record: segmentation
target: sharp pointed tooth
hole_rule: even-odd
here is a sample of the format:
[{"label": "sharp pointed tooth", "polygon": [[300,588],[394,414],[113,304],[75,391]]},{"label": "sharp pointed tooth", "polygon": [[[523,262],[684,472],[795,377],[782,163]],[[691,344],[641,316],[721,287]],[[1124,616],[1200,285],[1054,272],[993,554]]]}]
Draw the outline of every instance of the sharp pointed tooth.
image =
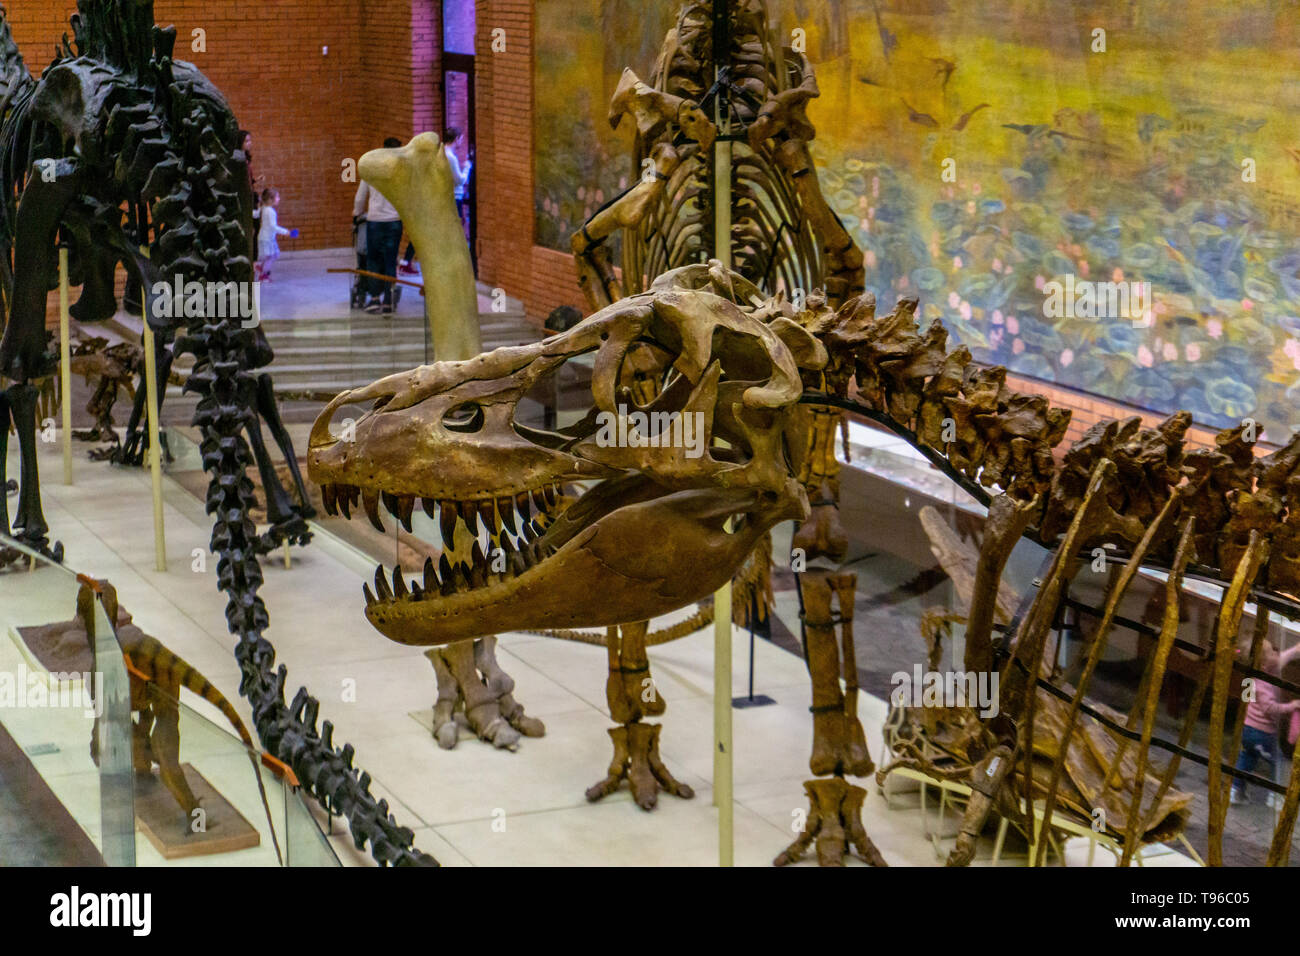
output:
[{"label": "sharp pointed tooth", "polygon": [[478,529],[478,509],[475,502],[462,502],[457,504],[458,511],[461,517],[465,522],[470,534],[477,537]]},{"label": "sharp pointed tooth", "polygon": [[385,491],[381,493],[381,500],[388,512],[395,517],[400,517],[400,510],[401,508],[398,496],[389,492]]},{"label": "sharp pointed tooth", "polygon": [[497,510],[500,517],[500,525],[513,534],[517,533],[516,528],[515,511],[513,499],[509,497],[503,497],[497,500]]},{"label": "sharp pointed tooth", "polygon": [[486,564],[476,563],[470,567],[469,576],[469,580],[472,587],[476,589],[486,586],[487,582]]},{"label": "sharp pointed tooth", "polygon": [[469,580],[462,565],[458,563],[452,570],[451,579],[454,591],[465,591],[470,589]]},{"label": "sharp pointed tooth", "polygon": [[530,543],[529,549],[536,561],[540,562],[545,556],[540,539]]},{"label": "sharp pointed tooth", "polygon": [[378,508],[379,502],[379,498],[378,494],[367,489],[362,495],[363,503],[367,516],[373,526],[383,534],[386,530],[380,518]]},{"label": "sharp pointed tooth", "polygon": [[499,526],[496,515],[495,499],[488,498],[477,502],[479,512],[483,525],[491,536],[499,533]]},{"label": "sharp pointed tooth", "polygon": [[328,483],[321,486],[324,509],[327,515],[335,515],[337,512],[337,505],[338,491],[337,486]]},{"label": "sharp pointed tooth", "polygon": [[536,489],[531,491],[532,502],[536,510],[544,512],[547,506],[544,492],[540,489]]},{"label": "sharp pointed tooth", "polygon": [[432,520],[437,520],[437,503],[436,499],[422,498],[421,503],[422,511]]},{"label": "sharp pointed tooth", "polygon": [[522,535],[521,546],[533,540],[536,536],[536,532],[534,528],[534,522],[524,523],[522,530]]},{"label": "sharp pointed tooth", "polygon": [[415,502],[415,498],[411,497],[403,497],[399,499],[399,507],[398,518],[403,527],[408,533],[412,533],[412,519],[414,511]]},{"label": "sharp pointed tooth", "polygon": [[519,557],[526,569],[532,567],[536,562],[535,558],[529,545],[525,544],[521,549],[519,553]]},{"label": "sharp pointed tooth", "polygon": [[440,591],[441,595],[446,596],[450,595],[456,590],[454,580],[454,572],[445,554],[440,557],[439,568],[441,580]]},{"label": "sharp pointed tooth", "polygon": [[515,507],[524,522],[527,522],[530,516],[530,497],[529,492],[525,491],[515,495]]},{"label": "sharp pointed tooth", "polygon": [[479,567],[486,564],[486,557],[479,543],[476,539],[472,548],[472,558],[473,560],[472,567]]},{"label": "sharp pointed tooth", "polygon": [[423,578],[425,591],[433,592],[438,590],[441,583],[437,575],[433,561],[431,557],[427,557],[423,567]]},{"label": "sharp pointed tooth", "polygon": [[516,575],[524,573],[529,566],[522,552],[518,551],[512,551],[509,556],[509,561],[512,572]]},{"label": "sharp pointed tooth", "polygon": [[418,601],[423,599],[424,595],[420,585],[418,581],[411,581],[411,593],[414,600]]},{"label": "sharp pointed tooth", "polygon": [[400,566],[396,566],[393,571],[393,587],[395,596],[400,599],[406,596],[409,592],[402,572]]},{"label": "sharp pointed tooth", "polygon": [[351,516],[351,508],[352,500],[350,487],[344,486],[338,490],[337,500],[339,508],[345,518],[350,520]]},{"label": "sharp pointed tooth", "polygon": [[547,484],[543,489],[544,497],[548,507],[552,507],[556,504],[557,498],[556,489],[558,485]]},{"label": "sharp pointed tooth", "polygon": [[444,548],[451,548],[454,544],[454,533],[458,515],[456,503],[448,500],[442,500],[440,506],[439,521]]},{"label": "sharp pointed tooth", "polygon": [[363,588],[366,604],[367,607],[377,602],[376,599],[369,586],[369,584],[363,583]]},{"label": "sharp pointed tooth", "polygon": [[509,574],[516,573],[515,568],[515,560],[518,553],[509,535],[502,537],[500,545],[504,558],[505,574]]},{"label": "sharp pointed tooth", "polygon": [[387,580],[384,568],[381,566],[376,569],[375,580],[376,592],[381,600],[389,600],[394,596]]}]

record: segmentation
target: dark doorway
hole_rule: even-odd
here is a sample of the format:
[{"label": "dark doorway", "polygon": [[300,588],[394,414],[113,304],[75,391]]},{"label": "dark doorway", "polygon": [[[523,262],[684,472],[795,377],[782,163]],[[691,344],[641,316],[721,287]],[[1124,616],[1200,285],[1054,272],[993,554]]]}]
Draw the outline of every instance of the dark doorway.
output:
[{"label": "dark doorway", "polygon": [[462,214],[474,269],[477,276],[477,179],[475,101],[475,44],[476,16],[474,0],[442,0],[443,50],[441,60],[441,78],[444,125],[462,130],[462,137],[453,151],[461,165],[469,164],[470,173],[462,206]]}]

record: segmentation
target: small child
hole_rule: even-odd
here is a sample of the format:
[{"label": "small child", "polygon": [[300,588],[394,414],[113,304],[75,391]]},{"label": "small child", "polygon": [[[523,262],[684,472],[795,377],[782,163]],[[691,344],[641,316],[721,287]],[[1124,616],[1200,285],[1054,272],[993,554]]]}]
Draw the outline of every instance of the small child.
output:
[{"label": "small child", "polygon": [[258,239],[258,268],[259,280],[267,282],[272,281],[272,269],[281,254],[278,243],[278,237],[285,234],[295,239],[300,234],[297,229],[290,230],[279,226],[277,209],[280,198],[278,191],[272,188],[267,188],[261,193],[260,224]]},{"label": "small child", "polygon": [[[1255,699],[1247,703],[1247,710],[1242,733],[1242,745],[1236,769],[1251,773],[1259,761],[1264,761],[1268,776],[1272,776],[1276,765],[1276,747],[1281,716],[1296,713],[1300,708],[1300,700],[1282,704],[1279,689],[1271,683],[1257,679],[1254,683]],[[1279,654],[1270,640],[1266,639],[1261,648],[1260,670],[1275,676],[1280,674],[1282,666],[1300,653],[1300,643]],[[1234,779],[1229,800],[1234,804],[1248,802],[1246,784]],[[1269,793],[1267,801],[1268,807],[1276,806],[1275,794]]]}]

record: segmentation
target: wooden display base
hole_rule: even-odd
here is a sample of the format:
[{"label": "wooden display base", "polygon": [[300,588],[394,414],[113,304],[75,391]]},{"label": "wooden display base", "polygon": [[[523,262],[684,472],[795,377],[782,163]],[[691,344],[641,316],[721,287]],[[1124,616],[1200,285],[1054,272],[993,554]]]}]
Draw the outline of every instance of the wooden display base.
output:
[{"label": "wooden display base", "polygon": [[260,846],[260,833],[190,764],[184,763],[182,770],[190,787],[206,814],[206,829],[202,832],[191,832],[190,825],[173,797],[155,773],[147,777],[136,775],[135,811],[139,828],[163,857],[169,860],[189,857],[221,854]]},{"label": "wooden display base", "polygon": [[[73,622],[60,622],[56,624],[24,627],[9,627],[10,638],[22,656],[30,674],[36,675],[49,692],[62,690],[77,693],[82,692],[84,681],[79,676],[93,670],[93,658],[83,630],[71,633]],[[57,682],[52,679],[53,673],[76,674],[79,678],[71,681]]]}]

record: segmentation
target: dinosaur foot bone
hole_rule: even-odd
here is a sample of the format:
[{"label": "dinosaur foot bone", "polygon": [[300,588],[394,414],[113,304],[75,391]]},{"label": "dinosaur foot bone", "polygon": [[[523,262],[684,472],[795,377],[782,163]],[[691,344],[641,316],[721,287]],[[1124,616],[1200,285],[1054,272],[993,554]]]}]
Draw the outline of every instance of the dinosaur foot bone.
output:
[{"label": "dinosaur foot bone", "polygon": [[585,794],[588,801],[595,802],[618,790],[623,780],[628,781],[634,800],[643,810],[652,810],[656,805],[660,789],[686,800],[694,797],[694,789],[675,779],[665,766],[659,754],[659,738],[662,725],[637,722],[608,729],[614,745],[614,755],[606,778],[588,789]]},{"label": "dinosaur foot bone", "polygon": [[540,737],[546,733],[543,722],[526,714],[524,708],[513,696],[514,681],[500,666],[496,658],[496,637],[488,637],[474,641],[430,649],[425,655],[434,667],[439,693],[434,707],[433,734],[442,749],[453,749],[458,742],[461,730],[471,730],[481,739],[500,749],[516,750],[521,736]]},{"label": "dinosaur foot bone", "polygon": [[285,543],[298,546],[306,546],[313,536],[306,518],[314,516],[296,504],[292,509],[290,515],[271,525],[269,529],[257,539],[256,550],[258,554],[269,554],[275,552]]},{"label": "dinosaur foot bone", "polygon": [[861,812],[867,793],[865,789],[849,783],[842,777],[836,777],[806,781],[804,787],[810,802],[810,811],[803,828],[793,843],[774,860],[774,866],[785,866],[799,861],[815,840],[819,866],[844,866],[846,855],[855,855],[871,866],[883,867],[889,865],[867,834],[861,819]]}]

